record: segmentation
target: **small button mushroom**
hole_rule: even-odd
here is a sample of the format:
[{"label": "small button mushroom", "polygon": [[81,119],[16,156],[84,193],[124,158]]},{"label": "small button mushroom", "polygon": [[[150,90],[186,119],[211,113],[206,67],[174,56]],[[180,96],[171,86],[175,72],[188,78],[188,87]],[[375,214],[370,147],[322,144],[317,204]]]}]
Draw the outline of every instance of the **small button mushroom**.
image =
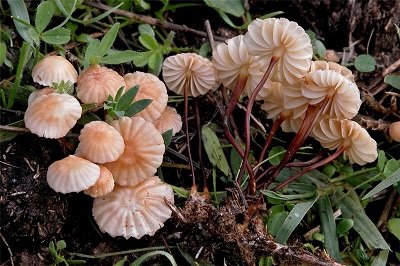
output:
[{"label": "small button mushroom", "polygon": [[171,107],[167,106],[162,114],[160,118],[155,121],[154,124],[156,128],[160,133],[164,133],[168,130],[172,129],[172,134],[173,136],[181,130],[182,126],[182,120],[181,116],[177,113],[176,109]]},{"label": "small button mushroom", "polygon": [[38,83],[44,86],[51,86],[55,83],[60,83],[61,81],[68,82],[73,84],[77,82],[77,78],[78,74],[73,65],[67,60],[63,56],[47,56],[42,59],[33,67],[32,74],[33,81]]},{"label": "small button mushroom", "polygon": [[94,185],[85,190],[84,189],[84,193],[94,198],[104,196],[111,192],[114,188],[114,180],[111,172],[105,167],[101,165],[100,166],[100,175],[98,179]]},{"label": "small button mushroom", "polygon": [[398,142],[400,142],[400,121],[392,123],[391,124],[389,127],[389,134],[392,139]]}]

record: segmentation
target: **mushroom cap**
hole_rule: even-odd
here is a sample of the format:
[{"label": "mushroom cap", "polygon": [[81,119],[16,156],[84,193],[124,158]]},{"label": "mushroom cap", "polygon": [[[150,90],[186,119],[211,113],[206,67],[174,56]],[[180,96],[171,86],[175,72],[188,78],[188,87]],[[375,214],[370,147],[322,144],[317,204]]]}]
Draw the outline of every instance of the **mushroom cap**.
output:
[{"label": "mushroom cap", "polygon": [[32,74],[33,81],[38,83],[44,86],[51,86],[55,83],[60,83],[61,81],[68,82],[72,84],[76,83],[77,81],[78,74],[74,67],[68,60],[61,56],[57,56],[53,55],[54,56],[47,56],[42,59],[33,67]]},{"label": "mushroom cap", "polygon": [[148,99],[152,100],[151,104],[138,114],[136,115],[143,118],[147,121],[153,122],[159,118],[167,105],[168,99],[167,89],[162,81],[156,76],[152,74],[137,71],[133,73],[129,73],[124,76],[125,81],[127,90],[139,84],[139,89],[134,101],[136,101],[144,99]]},{"label": "mushroom cap", "polygon": [[400,142],[400,121],[396,122],[393,122],[389,127],[389,134],[391,138],[397,142]]},{"label": "mushroom cap", "polygon": [[265,72],[273,56],[278,60],[271,73],[271,80],[281,82],[285,84],[294,84],[300,82],[305,73],[309,70],[313,53],[310,37],[305,33],[304,29],[295,22],[290,21],[285,18],[269,18],[265,19],[256,19],[251,22],[248,27],[248,31],[245,35],[243,40],[246,45],[250,55],[258,56],[261,61]]},{"label": "mushroom cap", "polygon": [[161,134],[165,132],[170,129],[172,129],[172,134],[173,136],[181,130],[182,126],[182,120],[181,116],[177,113],[176,109],[171,107],[167,106],[161,115],[162,116],[153,123],[155,127]]},{"label": "mushroom cap", "polygon": [[344,120],[336,119],[323,119],[318,123],[316,124],[313,130],[313,135],[321,144],[325,148],[332,150],[344,146],[345,148],[344,157],[349,159],[350,163],[356,163],[360,165],[375,161],[378,155],[377,150],[377,144],[375,140],[371,138],[367,131],[357,123],[353,121],[345,119]]},{"label": "mushroom cap", "polygon": [[118,185],[125,186],[133,186],[137,184],[147,177],[154,175],[161,164],[163,159],[163,155],[165,151],[165,145],[161,134],[154,126],[151,122],[146,121],[140,117],[135,117],[131,118],[123,117],[118,120],[111,121],[111,125],[119,131],[123,138],[125,143],[125,148],[123,154],[115,161],[104,164],[112,173],[115,181]]},{"label": "mushroom cap", "polygon": [[52,93],[50,94],[40,96],[28,106],[24,116],[25,126],[33,133],[41,137],[50,138],[60,138],[65,136],[72,127],[76,124],[77,120],[81,117],[82,109],[77,99],[71,95],[65,94]]},{"label": "mushroom cap", "polygon": [[303,96],[310,99],[310,104],[316,104],[322,101],[327,97],[330,98],[328,103],[324,110],[324,114],[329,114],[331,118],[350,119],[352,118],[357,114],[362,102],[360,98],[360,92],[355,84],[337,72],[332,70],[317,70],[306,75],[305,80],[302,84],[301,88]]},{"label": "mushroom cap", "polygon": [[78,77],[76,89],[77,91],[77,97],[84,103],[94,103],[101,104],[106,101],[109,95],[110,95],[114,98],[117,92],[121,87],[125,87],[125,83],[124,78],[115,71],[111,69],[106,67],[102,67],[98,65],[92,65],[82,72]]},{"label": "mushroom cap", "polygon": [[163,226],[165,221],[171,217],[172,212],[164,200],[166,199],[173,204],[174,200],[173,192],[170,186],[164,183],[157,176],[152,176],[145,179],[140,183],[132,187],[124,187],[116,186],[112,192],[103,197],[95,198],[93,205],[93,216],[99,227],[102,232],[106,232],[113,237],[122,236],[126,239],[133,237],[138,239],[145,235],[152,235]]},{"label": "mushroom cap", "polygon": [[[261,66],[257,60],[257,56],[252,56],[248,54],[247,46],[243,43],[243,35],[239,35],[230,39],[225,43],[219,43],[213,51],[212,61],[218,77],[224,86],[233,91],[239,80],[244,79],[246,80],[243,91],[243,94],[249,96],[260,81],[264,73],[261,70]],[[260,99],[260,95],[259,97],[256,99]]]},{"label": "mushroom cap", "polygon": [[120,133],[116,129],[105,122],[101,121],[93,121],[86,124],[80,133],[79,140],[80,142],[76,150],[76,155],[80,157],[84,158],[96,163],[104,163],[114,161],[120,157],[124,150],[125,146],[124,141]]},{"label": "mushroom cap", "polygon": [[164,61],[162,75],[165,83],[169,89],[180,95],[184,95],[184,89],[187,83],[188,89],[188,96],[198,97],[197,96],[206,94],[210,90],[215,90],[219,85],[212,62],[208,59],[194,53],[181,53],[176,55],[167,57]]},{"label": "mushroom cap", "polygon": [[85,190],[94,185],[98,179],[100,175],[100,167],[97,165],[87,160],[73,155],[69,155],[69,156],[63,159],[56,161],[49,166],[47,173],[47,181],[50,187],[57,192],[65,193],[78,192]]},{"label": "mushroom cap", "polygon": [[114,180],[111,172],[105,167],[101,165],[99,165],[100,169],[100,174],[98,179],[94,185],[85,190],[84,189],[84,193],[90,196],[95,198],[104,196],[109,193],[114,189]]},{"label": "mushroom cap", "polygon": [[34,91],[29,95],[28,100],[28,106],[34,101],[38,98],[43,95],[47,95],[54,92],[55,90],[53,88],[49,87],[44,87],[46,88],[39,89]]},{"label": "mushroom cap", "polygon": [[332,70],[342,75],[349,80],[354,83],[355,83],[354,75],[353,74],[351,70],[350,70],[346,67],[334,62],[329,62],[321,60],[316,60],[318,61],[312,61],[310,69],[310,72],[314,72],[318,70]]}]

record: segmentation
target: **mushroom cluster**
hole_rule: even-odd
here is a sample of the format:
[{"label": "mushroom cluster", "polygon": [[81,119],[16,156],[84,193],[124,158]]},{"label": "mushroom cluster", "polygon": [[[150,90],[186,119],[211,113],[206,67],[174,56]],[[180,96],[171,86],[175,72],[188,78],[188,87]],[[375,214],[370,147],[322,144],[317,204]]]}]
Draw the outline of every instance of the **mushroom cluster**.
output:
[{"label": "mushroom cluster", "polygon": [[[169,130],[175,134],[181,129],[182,121],[174,108],[167,106],[168,96],[164,83],[152,74],[139,72],[131,73],[121,76],[113,70],[99,65],[92,65],[81,72],[79,76],[71,63],[61,56],[47,56],[34,67],[32,74],[33,80],[48,87],[34,91],[30,96],[25,116],[25,125],[33,133],[46,138],[62,138],[73,128],[82,114],[81,104],[93,104],[99,106],[122,89],[121,93],[126,92],[125,88],[140,86],[135,100],[149,99],[153,102],[145,109],[132,117],[123,116],[108,123],[101,121],[92,121],[84,125],[79,134],[79,143],[74,154],[52,163],[47,172],[47,180],[50,187],[57,192],[63,193],[82,192],[94,198],[93,215],[101,231],[106,232],[114,237],[119,236],[140,238],[144,235],[153,235],[171,215],[171,211],[164,201],[166,199],[173,205],[174,197],[171,187],[154,175],[162,162],[165,149],[162,133]],[[73,85],[76,81],[76,98],[73,93]]]}]

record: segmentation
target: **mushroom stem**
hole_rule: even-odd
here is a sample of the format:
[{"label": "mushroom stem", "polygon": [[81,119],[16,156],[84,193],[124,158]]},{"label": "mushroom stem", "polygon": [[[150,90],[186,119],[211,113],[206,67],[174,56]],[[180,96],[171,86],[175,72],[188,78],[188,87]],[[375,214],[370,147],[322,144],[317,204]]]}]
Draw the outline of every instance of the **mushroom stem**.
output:
[{"label": "mushroom stem", "polygon": [[[250,142],[251,138],[250,133],[250,117],[253,105],[255,101],[256,97],[263,87],[265,83],[268,79],[273,68],[277,62],[279,58],[272,57],[268,67],[262,78],[252,93],[249,99],[246,112],[245,119],[245,141],[246,139],[245,145],[245,149],[242,166],[241,165],[240,171],[238,175],[238,181],[243,177],[245,168],[247,164],[250,150]],[[253,175],[253,177],[249,175],[249,191],[253,196],[256,192],[256,182]]]},{"label": "mushroom stem", "polygon": [[346,149],[346,147],[342,145],[342,146],[337,149],[335,153],[334,153],[328,157],[314,164],[310,165],[299,172],[293,176],[290,177],[286,180],[273,189],[274,191],[282,189],[303,175],[310,171],[329,163],[334,160],[342,154]]},{"label": "mushroom stem", "polygon": [[254,175],[256,176],[258,171],[259,171],[261,164],[261,163],[264,159],[265,155],[274,136],[276,132],[285,119],[285,116],[281,114],[280,114],[278,118],[273,122],[271,129],[265,143],[262,151],[259,157],[258,164],[254,170]]},{"label": "mushroom stem", "polygon": [[247,81],[247,76],[244,76],[240,75],[236,85],[233,91],[228,105],[225,112],[224,119],[224,120],[228,120],[228,119],[233,111],[241,95],[245,85]]},{"label": "mushroom stem", "polygon": [[304,119],[299,130],[289,145],[289,147],[280,163],[273,171],[265,184],[265,187],[268,187],[275,179],[279,173],[285,166],[293,157],[299,149],[311,132],[316,122],[322,113],[331,98],[327,97],[319,104],[317,105],[309,105]]},{"label": "mushroom stem", "polygon": [[[207,184],[207,175],[206,175],[204,166],[202,158],[202,139],[199,133],[198,138],[198,153],[200,166],[202,171],[203,183],[203,191],[205,192],[206,198],[209,198],[209,196]],[[197,99],[194,100],[195,106],[196,120],[197,132],[201,132],[201,125],[199,108]]]}]

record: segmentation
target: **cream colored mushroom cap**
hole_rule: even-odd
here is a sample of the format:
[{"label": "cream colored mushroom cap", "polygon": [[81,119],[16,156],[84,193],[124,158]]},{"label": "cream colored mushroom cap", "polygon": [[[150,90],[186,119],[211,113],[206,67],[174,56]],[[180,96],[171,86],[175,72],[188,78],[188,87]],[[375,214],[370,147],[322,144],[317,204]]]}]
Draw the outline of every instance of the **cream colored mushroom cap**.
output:
[{"label": "cream colored mushroom cap", "polygon": [[84,193],[90,196],[95,198],[104,196],[111,192],[114,188],[114,180],[112,175],[110,171],[105,167],[101,165],[99,165],[100,169],[100,174],[98,179],[94,185],[85,190],[84,189]]},{"label": "cream colored mushroom cap", "polygon": [[181,130],[182,126],[182,120],[181,116],[177,113],[176,109],[171,107],[167,106],[159,119],[157,119],[154,123],[155,128],[162,134],[168,130],[172,129],[172,134],[173,136]]},{"label": "cream colored mushroom cap", "polygon": [[375,140],[371,138],[367,131],[357,123],[353,121],[345,119],[344,120],[336,119],[323,119],[318,123],[317,123],[313,130],[313,135],[321,144],[325,148],[332,150],[344,146],[345,148],[344,157],[349,159],[350,163],[356,163],[360,165],[375,161],[378,155],[377,150],[377,144]]},{"label": "cream colored mushroom cap", "polygon": [[144,99],[148,99],[152,100],[151,104],[142,111],[136,115],[141,117],[148,121],[152,122],[158,119],[161,115],[167,105],[168,97],[167,90],[164,83],[156,76],[152,74],[137,71],[133,73],[129,73],[124,76],[125,81],[127,90],[139,84],[139,89],[134,101],[136,101]]},{"label": "cream colored mushroom cap", "polygon": [[400,121],[396,122],[393,122],[389,127],[389,134],[391,138],[395,141],[400,142]]},{"label": "cream colored mushroom cap", "polygon": [[123,117],[118,120],[112,121],[111,125],[118,130],[124,139],[125,147],[123,154],[115,161],[103,164],[112,172],[115,181],[118,185],[125,186],[133,186],[137,184],[147,177],[155,174],[162,162],[165,149],[164,142],[161,134],[154,126],[151,122],[146,121],[140,117],[135,117],[131,118]]},{"label": "cream colored mushroom cap", "polygon": [[198,97],[197,96],[206,94],[209,90],[215,90],[219,85],[213,65],[211,61],[195,53],[181,53],[176,55],[167,57],[164,61],[162,75],[165,83],[169,89],[180,95],[184,95],[184,88],[186,83],[188,87],[188,96]]},{"label": "cream colored mushroom cap", "polygon": [[47,95],[54,92],[54,89],[50,87],[46,87],[46,88],[39,89],[34,91],[29,95],[28,100],[28,106],[34,101],[38,98],[43,95]]},{"label": "cream colored mushroom cap", "polygon": [[111,69],[106,67],[102,67],[98,65],[92,65],[81,73],[78,77],[76,91],[77,89],[77,97],[84,103],[94,103],[101,104],[106,101],[109,95],[115,97],[116,93],[121,87],[125,87],[125,83],[124,78],[115,71]]},{"label": "cream colored mushroom cap", "polygon": [[25,126],[33,133],[41,137],[50,138],[60,138],[65,136],[72,127],[76,124],[77,120],[81,117],[82,109],[77,99],[70,95],[66,94],[51,93],[51,94],[40,96],[28,106],[24,116]]},{"label": "cream colored mushroom cap", "polygon": [[305,33],[304,29],[295,22],[290,21],[285,18],[268,18],[266,19],[256,19],[249,24],[248,31],[245,35],[243,40],[246,45],[250,55],[259,56],[263,66],[263,71],[265,71],[272,58],[279,58],[272,71],[271,80],[281,82],[285,84],[294,84],[299,83],[301,79],[310,68],[313,52],[310,37]]},{"label": "cream colored mushroom cap", "polygon": [[170,186],[164,183],[157,176],[152,176],[145,179],[140,183],[135,186],[125,187],[116,186],[112,192],[103,197],[95,198],[93,205],[93,216],[101,231],[107,233],[113,237],[122,236],[126,239],[133,237],[138,239],[145,235],[154,235],[157,230],[164,226],[164,222],[171,217],[172,212],[168,205],[165,203],[165,199],[174,204],[174,198],[173,192]]},{"label": "cream colored mushroom cap", "polygon": [[[246,80],[243,91],[244,95],[250,96],[252,92],[261,79],[264,73],[261,70],[261,66],[256,59],[257,57],[249,55],[247,48],[243,41],[243,35],[239,35],[230,39],[225,43],[219,43],[213,52],[212,61],[218,77],[224,86],[233,91],[239,80]],[[257,99],[261,99],[260,95]]]},{"label": "cream colored mushroom cap", "polygon": [[353,74],[351,70],[350,70],[346,67],[334,62],[329,62],[321,60],[316,60],[318,61],[312,61],[310,69],[310,73],[319,70],[332,70],[342,75],[349,80],[354,83],[355,83],[354,75]]},{"label": "cream colored mushroom cap", "polygon": [[120,157],[124,150],[125,146],[124,141],[120,133],[113,127],[106,123],[102,121],[93,121],[88,123],[87,123],[81,131],[79,137],[80,142],[76,150],[76,155],[80,157],[84,158],[96,163],[101,163],[111,162],[116,160]]},{"label": "cream colored mushroom cap", "polygon": [[85,190],[94,185],[98,179],[100,175],[100,167],[97,165],[87,160],[73,155],[69,155],[69,156],[65,158],[55,162],[50,165],[47,172],[47,181],[50,187],[57,192],[65,193],[78,192]]},{"label": "cream colored mushroom cap", "polygon": [[305,80],[302,84],[301,88],[303,96],[310,99],[310,104],[316,104],[322,101],[327,97],[329,97],[329,102],[324,110],[324,114],[329,114],[331,118],[350,119],[354,117],[357,114],[362,102],[360,98],[360,93],[356,85],[340,74],[332,70],[317,70],[306,75]]},{"label": "cream colored mushroom cap", "polygon": [[42,59],[33,67],[32,74],[33,81],[38,83],[44,86],[51,86],[55,83],[60,83],[61,81],[68,82],[72,84],[76,83],[77,81],[78,74],[74,67],[68,60],[61,56],[57,56],[47,56]]}]

